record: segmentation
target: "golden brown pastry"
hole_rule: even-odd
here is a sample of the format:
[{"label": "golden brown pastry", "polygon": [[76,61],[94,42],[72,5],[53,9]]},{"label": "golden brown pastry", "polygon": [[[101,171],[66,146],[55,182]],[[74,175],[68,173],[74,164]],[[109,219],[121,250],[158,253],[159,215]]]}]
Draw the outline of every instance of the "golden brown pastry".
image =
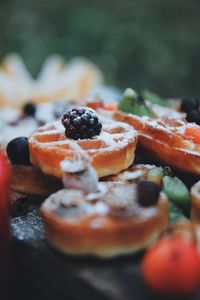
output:
[{"label": "golden brown pastry", "polygon": [[151,199],[151,194],[148,198],[148,203],[144,203],[139,194],[137,185],[119,182],[103,182],[98,185],[98,191],[95,193],[85,194],[82,190],[64,189],[50,196],[43,204],[41,208],[41,212],[45,225],[46,234],[48,242],[62,252],[75,255],[93,255],[107,258],[119,255],[133,253],[147,247],[155,241],[166,226],[168,222],[168,202],[165,195],[162,192],[157,194],[156,198]]},{"label": "golden brown pastry", "polygon": [[51,193],[55,192],[61,188],[63,187],[61,180],[58,179],[54,177],[43,174],[41,171],[36,168],[32,166],[23,166],[11,165],[11,175],[10,186],[12,190],[21,193],[25,194],[30,195],[45,197],[49,196]]},{"label": "golden brown pastry", "polygon": [[101,117],[103,123],[103,127],[100,135],[90,138],[74,140],[66,137],[65,130],[60,121],[49,124],[39,128],[32,133],[29,139],[29,146],[31,162],[44,173],[61,178],[63,173],[60,167],[60,162],[66,158],[73,158],[79,154],[89,156],[93,166],[96,170],[99,177],[115,174],[125,169],[132,164],[135,154],[135,150],[137,142],[137,132],[130,126],[126,124],[114,121]]},{"label": "golden brown pastry", "polygon": [[135,115],[124,113],[118,111],[114,113],[113,118],[118,121],[127,123],[131,125],[138,131],[139,135],[138,143],[141,148],[146,151],[147,155],[151,155],[155,160],[163,164],[170,166],[179,170],[196,174],[200,175],[200,144],[197,143],[193,137],[186,134],[187,130],[190,125],[186,121],[179,119],[179,120],[167,117],[165,117],[158,119],[153,119],[146,117],[139,117]]}]

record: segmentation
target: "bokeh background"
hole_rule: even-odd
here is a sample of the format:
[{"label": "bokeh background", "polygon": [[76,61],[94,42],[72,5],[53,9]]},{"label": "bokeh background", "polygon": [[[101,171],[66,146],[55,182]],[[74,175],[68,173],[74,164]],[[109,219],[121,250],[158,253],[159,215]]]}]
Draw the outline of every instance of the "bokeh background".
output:
[{"label": "bokeh background", "polygon": [[21,54],[33,75],[36,76],[45,57],[53,53],[59,53],[69,59],[75,56],[82,56],[87,57],[99,66],[104,73],[107,83],[117,86],[121,89],[131,86],[138,90],[145,88],[150,89],[164,97],[189,95],[200,96],[200,78],[199,74],[200,64],[200,0],[194,0],[125,0],[121,1],[115,0],[92,0],[88,1],[74,0],[51,0],[47,1],[31,0],[0,0],[0,60],[9,52],[16,52]]}]

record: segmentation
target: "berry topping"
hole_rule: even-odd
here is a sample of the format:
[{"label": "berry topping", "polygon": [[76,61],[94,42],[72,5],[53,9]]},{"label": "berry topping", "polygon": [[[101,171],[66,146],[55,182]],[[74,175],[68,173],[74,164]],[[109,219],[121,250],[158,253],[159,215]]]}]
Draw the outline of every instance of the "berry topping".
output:
[{"label": "berry topping", "polygon": [[78,139],[84,139],[91,138],[96,135],[100,134],[102,128],[102,124],[97,115],[93,110],[83,107],[77,107],[72,109],[65,112],[62,119],[62,123],[65,128],[66,128],[65,133],[67,137],[77,140]]},{"label": "berry topping", "polygon": [[138,94],[137,99],[138,104],[144,104],[145,106],[145,101],[143,97],[139,95]]},{"label": "berry topping", "polygon": [[142,181],[144,182],[140,182],[137,187],[138,197],[138,201],[140,205],[146,207],[156,205],[158,200],[160,190],[160,186],[150,181]]},{"label": "berry topping", "polygon": [[26,103],[23,108],[23,111],[25,115],[34,117],[36,112],[36,105],[30,102],[28,103]]},{"label": "berry topping", "polygon": [[25,137],[19,137],[14,139],[8,143],[6,151],[7,151],[7,154],[12,164],[19,165],[29,165],[31,164],[30,159],[28,144],[28,139]]},{"label": "berry topping", "polygon": [[186,97],[182,99],[181,107],[181,111],[186,112],[184,113],[188,113],[194,110],[198,110],[200,103],[199,99],[191,97]]},{"label": "berry topping", "polygon": [[187,122],[192,123],[197,123],[195,124],[200,125],[200,112],[195,110],[193,110],[187,114],[186,118]]}]

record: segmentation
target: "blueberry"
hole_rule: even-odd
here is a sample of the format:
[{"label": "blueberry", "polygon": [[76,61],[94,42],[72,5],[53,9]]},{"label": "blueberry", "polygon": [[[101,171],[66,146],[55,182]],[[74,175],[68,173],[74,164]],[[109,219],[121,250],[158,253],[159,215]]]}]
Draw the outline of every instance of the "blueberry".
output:
[{"label": "blueberry", "polygon": [[34,117],[36,112],[36,105],[30,102],[28,103],[26,103],[23,108],[23,111],[25,115]]},{"label": "blueberry", "polygon": [[186,112],[184,113],[188,113],[194,110],[198,110],[200,104],[200,100],[196,98],[192,97],[186,97],[182,99],[181,107],[181,111]]},{"label": "blueberry", "polygon": [[195,110],[194,110],[190,112],[189,112],[186,117],[187,122],[192,123],[194,122],[195,123],[198,125],[200,125],[200,112]]},{"label": "blueberry", "polygon": [[138,104],[145,104],[144,98],[139,95],[138,94],[137,99]]},{"label": "blueberry", "polygon": [[19,137],[14,139],[8,143],[6,151],[7,151],[7,154],[12,164],[19,165],[27,165],[25,166],[31,165],[29,152],[28,143],[28,139],[25,137]]},{"label": "blueberry", "polygon": [[152,206],[157,204],[159,198],[160,186],[150,181],[144,181],[140,183],[139,183],[137,187],[138,199],[139,204],[142,206],[147,207]]}]

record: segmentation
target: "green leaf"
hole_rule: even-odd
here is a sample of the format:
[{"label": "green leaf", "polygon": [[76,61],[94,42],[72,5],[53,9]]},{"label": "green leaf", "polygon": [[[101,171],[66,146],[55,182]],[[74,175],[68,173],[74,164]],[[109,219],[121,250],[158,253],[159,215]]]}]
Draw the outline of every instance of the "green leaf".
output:
[{"label": "green leaf", "polygon": [[185,216],[180,208],[175,204],[171,202],[169,202],[169,223],[172,224],[173,224],[180,221],[188,221],[188,220]]},{"label": "green leaf", "polygon": [[119,102],[118,107],[119,110],[125,112],[134,114],[140,116],[140,117],[145,116],[153,117],[153,113],[151,112],[150,108],[146,106],[145,101],[142,102],[138,101],[138,96],[136,92],[133,89],[129,88],[125,90],[122,100]]},{"label": "green leaf", "polygon": [[171,201],[179,206],[183,207],[184,208],[189,205],[190,205],[190,195],[189,191],[186,186],[181,180],[176,177],[163,176],[163,189],[166,194]]},{"label": "green leaf", "polygon": [[153,103],[164,107],[170,107],[170,104],[168,100],[165,100],[163,99],[158,95],[154,93],[149,90],[145,90],[142,92],[142,96],[147,100],[148,100]]}]

